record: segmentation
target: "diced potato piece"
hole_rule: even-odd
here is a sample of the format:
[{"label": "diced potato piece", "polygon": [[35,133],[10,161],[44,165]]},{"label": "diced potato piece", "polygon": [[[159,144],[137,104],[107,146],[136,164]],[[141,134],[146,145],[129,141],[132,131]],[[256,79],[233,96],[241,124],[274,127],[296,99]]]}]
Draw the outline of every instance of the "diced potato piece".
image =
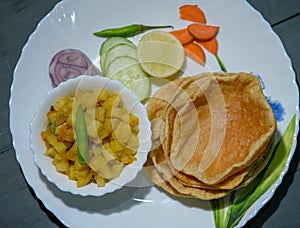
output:
[{"label": "diced potato piece", "polygon": [[124,153],[125,153],[131,156],[135,156],[137,154],[137,150],[132,150],[127,148]]},{"label": "diced potato piece", "polygon": [[120,142],[125,144],[130,137],[131,133],[130,127],[127,123],[123,122],[121,122],[118,126],[115,131],[115,134],[117,138]]},{"label": "diced potato piece", "polygon": [[129,122],[130,126],[133,126],[131,127],[136,126],[139,124],[139,120],[136,116],[131,113],[129,115]]},{"label": "diced potato piece", "polygon": [[101,155],[96,155],[92,157],[89,162],[90,167],[97,173],[103,177],[107,179],[109,179],[113,178],[113,174],[111,169],[109,165],[108,167],[107,160]]},{"label": "diced potato piece", "polygon": [[102,146],[103,146],[99,138],[99,142],[96,143],[91,145],[89,149],[89,152],[90,156],[101,154],[102,154]]},{"label": "diced potato piece", "polygon": [[138,134],[139,132],[139,125],[136,125],[131,128],[133,133]]},{"label": "diced potato piece", "polygon": [[119,151],[124,149],[124,148],[123,144],[119,142],[119,141],[114,139],[115,140],[113,140],[110,142],[110,146],[113,151]]},{"label": "diced potato piece", "polygon": [[112,150],[109,142],[108,142],[104,144],[103,147],[102,151],[103,155],[107,162],[108,161],[117,159],[117,157],[113,150]]},{"label": "diced potato piece", "polygon": [[73,126],[73,112],[71,111],[68,116],[66,120],[66,124],[71,127]]},{"label": "diced potato piece", "polygon": [[139,146],[139,144],[137,136],[138,135],[132,134],[131,133],[130,137],[127,142],[127,148],[131,150],[137,150]]},{"label": "diced potato piece", "polygon": [[[97,130],[98,138],[96,139],[98,139],[103,138],[100,136],[100,134],[101,136],[104,129],[104,124],[98,121],[96,122],[98,122],[96,128],[97,126]],[[101,137],[99,138],[99,137],[99,136]]]},{"label": "diced potato piece", "polygon": [[98,99],[98,103],[99,101],[103,101],[107,100],[110,95],[109,91],[105,89],[101,89],[99,92]]},{"label": "diced potato piece", "polygon": [[105,166],[107,162],[104,158],[102,154],[97,154],[99,155],[95,155],[91,157],[89,161],[89,165],[92,169],[93,171],[97,172],[98,167],[103,166]]},{"label": "diced potato piece", "polygon": [[122,121],[121,119],[114,117],[112,118],[111,119],[111,125],[113,129],[114,131]]},{"label": "diced potato piece", "polygon": [[105,177],[104,179],[102,176],[101,176],[97,174],[95,174],[94,179],[96,182],[98,187],[104,187],[106,183]]},{"label": "diced potato piece", "polygon": [[84,112],[84,117],[87,124],[91,121],[95,120],[95,113],[94,108],[90,109],[89,109],[85,111]]},{"label": "diced potato piece", "polygon": [[129,164],[135,161],[136,159],[136,158],[125,153],[123,153],[121,157],[121,159],[120,159],[123,164]]},{"label": "diced potato piece", "polygon": [[114,179],[120,176],[121,171],[122,172],[124,165],[118,161],[114,160],[113,160],[109,162],[110,167],[111,167],[113,179]]},{"label": "diced potato piece", "polygon": [[66,152],[67,147],[66,146],[63,142],[59,142],[55,136],[55,135],[48,131],[45,133],[47,133],[46,137],[47,141],[51,144],[58,153],[61,153]]},{"label": "diced potato piece", "polygon": [[99,106],[95,108],[95,114],[96,120],[97,120],[102,123],[103,123],[106,115],[106,111],[105,108],[101,107],[103,106]]},{"label": "diced potato piece", "polygon": [[69,167],[68,175],[69,179],[74,180],[78,179],[77,178],[75,172],[75,170],[74,165],[73,165]]},{"label": "diced potato piece", "polygon": [[91,120],[88,124],[87,129],[87,133],[90,137],[97,138],[98,138],[98,129],[101,128],[101,124],[102,125],[99,121],[95,120]]},{"label": "diced potato piece", "polygon": [[55,101],[53,105],[54,110],[59,111],[57,110],[62,110],[64,107],[68,102],[68,98],[66,97],[61,97],[61,98]]},{"label": "diced potato piece", "polygon": [[70,101],[72,104],[72,99],[71,99],[68,97],[63,97],[59,99],[53,104],[53,106],[54,110],[58,111],[60,114],[66,117],[67,117],[72,109],[72,105],[69,105]]},{"label": "diced potato piece", "polygon": [[65,105],[67,105],[69,110],[70,110],[70,113],[73,109],[74,99],[74,95],[70,95],[68,98],[68,103]]},{"label": "diced potato piece", "polygon": [[68,171],[69,167],[68,161],[66,160],[59,160],[61,161],[57,161],[55,165],[56,166],[56,170],[59,172],[67,173],[66,172]]},{"label": "diced potato piece", "polygon": [[111,108],[112,110],[114,100],[110,97],[102,103],[102,107],[107,111],[105,112],[109,112],[109,116],[108,117],[112,116],[111,115]]},{"label": "diced potato piece", "polygon": [[57,125],[62,124],[65,122],[66,122],[68,115],[64,115],[63,113],[58,112],[56,122]]},{"label": "diced potato piece", "polygon": [[78,162],[77,160],[74,165],[75,170],[80,171],[88,170],[89,168],[90,167],[86,164],[80,164],[79,160]]},{"label": "diced potato piece", "polygon": [[58,116],[58,112],[53,110],[49,110],[51,111],[48,111],[47,116],[50,123],[56,123],[57,117]]},{"label": "diced potato piece", "polygon": [[56,151],[54,158],[54,159],[59,160],[64,160],[68,159],[67,156],[67,154],[65,153],[57,153]]},{"label": "diced potato piece", "polygon": [[84,178],[84,177],[88,176],[88,175],[90,171],[89,169],[76,170],[76,169],[75,167],[75,172],[74,170],[76,177],[80,177]]},{"label": "diced potato piece", "polygon": [[48,148],[44,154],[47,156],[52,157],[50,158],[54,158],[56,153],[56,152],[53,147],[49,147],[51,148]]},{"label": "diced potato piece", "polygon": [[60,141],[74,142],[75,138],[74,140],[74,133],[72,128],[66,124],[60,124],[62,125],[58,125],[55,130],[55,134],[59,142]]},{"label": "diced potato piece", "polygon": [[41,132],[41,137],[44,142],[45,145],[48,150],[51,146],[52,148],[52,145],[48,142],[47,137],[48,133],[49,135],[48,131],[51,131],[47,128],[48,129]]},{"label": "diced potato piece", "polygon": [[74,143],[71,148],[67,151],[67,158],[72,161],[74,161],[74,162],[78,160],[78,152],[76,143]]},{"label": "diced potato piece", "polygon": [[113,105],[114,103],[114,107],[118,107],[123,106],[122,98],[120,94],[116,93],[115,92],[112,96],[113,101],[114,99]]},{"label": "diced potato piece", "polygon": [[97,98],[95,94],[96,93],[90,92],[92,93],[84,92],[80,95],[80,103],[83,105],[84,109],[90,109],[95,107],[97,103]]},{"label": "diced potato piece", "polygon": [[77,177],[77,187],[81,187],[85,186],[90,183],[91,179],[91,175],[88,175],[84,177]]},{"label": "diced potato piece", "polygon": [[117,118],[121,120],[122,120],[126,121],[124,120],[128,119],[128,113],[127,113],[125,108],[121,107],[113,107],[112,111],[111,112],[111,118]]},{"label": "diced potato piece", "polygon": [[108,136],[109,136],[109,135],[112,131],[113,130],[111,120],[110,118],[105,118],[102,131],[99,132],[100,138],[102,138],[102,139]]}]

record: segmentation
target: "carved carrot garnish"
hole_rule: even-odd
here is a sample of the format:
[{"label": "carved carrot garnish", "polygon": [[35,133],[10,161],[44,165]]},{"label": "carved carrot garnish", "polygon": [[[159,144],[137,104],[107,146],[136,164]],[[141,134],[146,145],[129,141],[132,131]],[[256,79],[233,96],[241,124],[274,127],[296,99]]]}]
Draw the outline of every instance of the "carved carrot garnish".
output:
[{"label": "carved carrot garnish", "polygon": [[184,5],[179,8],[180,18],[184,20],[188,20],[193,22],[204,23],[204,24],[206,23],[206,19],[205,15],[201,9],[196,5]]},{"label": "carved carrot garnish", "polygon": [[203,66],[204,66],[206,61],[206,57],[204,52],[202,48],[197,44],[193,42],[183,45],[185,52],[186,56],[190,57],[192,59],[196,62]]},{"label": "carved carrot garnish", "polygon": [[214,55],[216,56],[218,52],[218,42],[216,38],[213,38],[213,39],[206,41],[199,40],[195,39],[194,41],[199,44],[203,47],[208,51]]},{"label": "carved carrot garnish", "polygon": [[218,26],[202,24],[194,23],[189,25],[188,26],[187,28],[189,32],[195,39],[204,40],[206,41],[212,39],[216,37],[219,31],[219,27]]},{"label": "carved carrot garnish", "polygon": [[206,61],[206,57],[203,48],[215,56],[222,71],[227,72],[227,70],[225,66],[218,55],[218,42],[216,37],[219,32],[219,26],[213,25],[208,25],[206,22],[206,17],[203,11],[196,5],[184,5],[179,8],[180,18],[194,23],[189,24],[186,28],[175,30],[169,33],[174,35],[182,44],[184,48],[187,57],[204,66]]},{"label": "carved carrot garnish", "polygon": [[194,37],[188,32],[187,28],[183,28],[185,29],[174,30],[170,32],[173,35],[184,45],[193,41]]}]

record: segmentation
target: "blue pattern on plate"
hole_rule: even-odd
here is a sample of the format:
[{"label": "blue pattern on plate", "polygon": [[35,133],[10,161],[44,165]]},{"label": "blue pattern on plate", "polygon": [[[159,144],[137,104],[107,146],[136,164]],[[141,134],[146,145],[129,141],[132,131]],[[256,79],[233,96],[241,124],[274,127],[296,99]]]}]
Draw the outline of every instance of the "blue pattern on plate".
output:
[{"label": "blue pattern on plate", "polygon": [[[266,96],[266,98],[268,102],[273,110],[274,115],[277,122],[283,121],[286,113],[284,108],[282,104],[277,100],[272,100],[271,96]],[[254,75],[260,80],[263,91],[265,88],[265,83],[263,81],[262,77],[254,72],[249,72]]]},{"label": "blue pattern on plate", "polygon": [[283,121],[284,120],[284,116],[286,113],[283,106],[280,102],[276,100],[272,100],[270,96],[266,96],[267,100],[272,108],[277,122]]}]

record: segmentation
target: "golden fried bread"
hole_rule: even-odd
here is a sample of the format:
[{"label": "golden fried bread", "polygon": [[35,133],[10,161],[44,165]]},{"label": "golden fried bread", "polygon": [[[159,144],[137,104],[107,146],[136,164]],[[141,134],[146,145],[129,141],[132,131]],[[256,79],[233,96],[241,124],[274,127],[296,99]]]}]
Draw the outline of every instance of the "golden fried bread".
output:
[{"label": "golden fried bread", "polygon": [[260,82],[255,76],[245,73],[204,73],[199,75],[178,79],[163,86],[150,98],[147,108],[148,114],[151,121],[153,136],[153,149],[148,157],[147,166],[153,166],[153,171],[148,173],[153,182],[172,194],[192,196],[203,199],[210,199],[222,197],[232,190],[247,184],[264,168],[269,159],[273,149],[276,127],[276,123],[273,112],[262,91]]}]

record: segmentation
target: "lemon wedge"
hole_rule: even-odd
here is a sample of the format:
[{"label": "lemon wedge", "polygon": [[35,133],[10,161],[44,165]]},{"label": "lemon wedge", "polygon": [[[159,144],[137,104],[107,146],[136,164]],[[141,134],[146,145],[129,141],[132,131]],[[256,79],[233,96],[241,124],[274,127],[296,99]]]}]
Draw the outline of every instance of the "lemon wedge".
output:
[{"label": "lemon wedge", "polygon": [[183,65],[185,60],[185,55],[183,47],[179,40],[169,32],[158,30],[144,34],[141,38],[138,43],[137,48],[138,60],[143,70],[148,74],[154,77],[164,78],[169,77],[179,72]]}]

